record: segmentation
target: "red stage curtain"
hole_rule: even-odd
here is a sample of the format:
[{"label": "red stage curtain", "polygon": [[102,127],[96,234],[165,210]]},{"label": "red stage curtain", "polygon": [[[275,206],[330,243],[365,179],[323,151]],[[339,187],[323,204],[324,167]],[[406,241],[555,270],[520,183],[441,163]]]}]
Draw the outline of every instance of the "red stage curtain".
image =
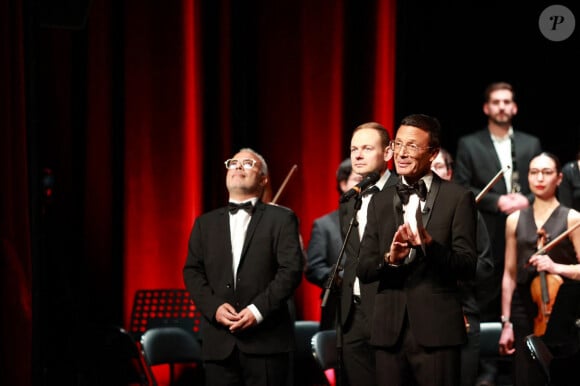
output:
[{"label": "red stage curtain", "polygon": [[[271,169],[272,190],[275,194],[293,165],[298,165],[297,170],[280,196],[278,204],[293,208],[301,219],[301,231],[306,248],[313,219],[337,207],[334,170],[348,152],[348,141],[354,125],[345,122],[343,111],[351,100],[363,98],[371,108],[356,124],[376,119],[391,128],[393,122],[395,0],[382,0],[373,5],[375,43],[368,55],[372,58],[371,87],[362,95],[344,95],[344,79],[349,76],[344,62],[358,60],[345,57],[345,21],[348,17],[343,2],[261,2],[256,7],[223,1],[201,8],[188,2],[147,7],[140,2],[128,2],[126,23],[125,194],[125,317],[129,315],[134,292],[141,288],[182,287],[181,269],[186,255],[187,240],[194,218],[202,212],[224,204],[226,199],[223,160],[241,147],[250,146],[264,155]],[[317,320],[320,313],[320,289],[304,281],[296,295],[299,318]]]},{"label": "red stage curtain", "polygon": [[205,150],[202,144],[201,114],[202,108],[200,89],[203,76],[199,67],[199,18],[197,4],[190,1],[174,2],[157,2],[147,7],[140,1],[129,1],[124,13],[131,16],[125,19],[126,50],[125,55],[125,159],[124,258],[125,316],[129,316],[135,291],[144,288],[182,288],[183,284],[181,271],[187,251],[187,240],[194,218],[202,213],[201,200],[204,185],[202,177]]}]

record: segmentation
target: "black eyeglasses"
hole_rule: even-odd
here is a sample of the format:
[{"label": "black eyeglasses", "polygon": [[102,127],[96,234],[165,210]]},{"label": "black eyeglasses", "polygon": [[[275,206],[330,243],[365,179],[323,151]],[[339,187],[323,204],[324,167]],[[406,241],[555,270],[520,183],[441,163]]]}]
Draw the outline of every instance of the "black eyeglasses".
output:
[{"label": "black eyeglasses", "polygon": [[243,169],[247,170],[251,169],[255,166],[256,160],[247,158],[245,159],[229,159],[224,162],[226,169],[236,169],[241,165]]},{"label": "black eyeglasses", "polygon": [[416,155],[422,150],[430,149],[433,148],[428,146],[426,147],[422,147],[412,143],[404,144],[403,142],[394,140],[396,141],[390,141],[389,145],[392,150],[396,152],[399,152],[403,150],[403,148],[407,149],[407,152],[411,155]]}]

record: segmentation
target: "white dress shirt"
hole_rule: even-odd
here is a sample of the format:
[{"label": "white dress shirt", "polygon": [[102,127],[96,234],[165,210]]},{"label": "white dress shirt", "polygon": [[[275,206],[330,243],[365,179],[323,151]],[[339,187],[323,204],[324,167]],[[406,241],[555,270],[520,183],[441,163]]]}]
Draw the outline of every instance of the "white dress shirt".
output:
[{"label": "white dress shirt", "polygon": [[[366,226],[367,220],[367,212],[369,203],[374,193],[363,195],[361,207],[357,213],[357,217],[359,237],[361,241],[363,237]],[[381,191],[390,175],[390,171],[386,170],[385,172],[377,182],[374,186],[375,186]],[[360,285],[358,277],[356,277],[353,286],[353,294],[360,297]]]},{"label": "white dress shirt", "polygon": [[[235,214],[229,213],[230,225],[230,232],[232,248],[232,269],[234,281],[234,289],[236,286],[236,279],[242,251],[248,226],[251,220],[251,215],[244,210],[238,210]],[[264,318],[254,304],[250,304],[248,307],[255,317],[259,324]],[[249,200],[254,207],[258,199],[257,197]],[[241,203],[243,202],[230,199],[230,202]]]},{"label": "white dress shirt", "polygon": [[[513,130],[510,126],[510,128],[507,135],[503,137],[498,137],[490,134],[496,152],[500,161],[501,167],[504,171],[505,169],[503,176],[505,181],[506,187],[508,192],[511,192],[512,188],[512,174],[513,172],[512,167],[513,163],[512,154],[512,144]],[[507,165],[510,168],[506,170]]]}]

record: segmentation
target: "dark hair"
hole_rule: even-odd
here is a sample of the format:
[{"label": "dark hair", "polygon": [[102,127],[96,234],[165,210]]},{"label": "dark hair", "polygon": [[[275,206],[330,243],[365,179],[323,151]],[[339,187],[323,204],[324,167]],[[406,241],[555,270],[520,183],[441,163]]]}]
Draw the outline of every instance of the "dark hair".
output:
[{"label": "dark hair", "polygon": [[513,88],[511,84],[506,82],[496,82],[489,84],[486,88],[484,92],[484,102],[488,102],[490,98],[491,93],[498,90],[507,90],[511,91],[512,95],[512,99],[515,100],[515,93]]},{"label": "dark hair", "polygon": [[390,139],[390,135],[385,127],[379,123],[375,122],[367,122],[358,126],[354,129],[353,134],[360,130],[365,129],[373,129],[377,131],[381,139],[381,144],[384,149],[389,145]]},{"label": "dark hair", "polygon": [[411,126],[416,127],[420,129],[429,133],[429,146],[433,148],[440,148],[440,144],[441,126],[439,121],[437,118],[424,114],[411,114],[402,119],[399,126]]},{"label": "dark hair", "polygon": [[352,168],[351,159],[349,158],[345,158],[340,164],[336,172],[336,175],[337,189],[340,195],[341,194],[343,193],[340,186],[340,183],[349,179],[350,175],[352,172]]},{"label": "dark hair", "polygon": [[533,157],[533,159],[541,156],[545,156],[552,159],[554,161],[556,168],[557,173],[559,173],[563,170],[562,169],[561,163],[559,159],[555,154],[548,152],[544,151]]}]

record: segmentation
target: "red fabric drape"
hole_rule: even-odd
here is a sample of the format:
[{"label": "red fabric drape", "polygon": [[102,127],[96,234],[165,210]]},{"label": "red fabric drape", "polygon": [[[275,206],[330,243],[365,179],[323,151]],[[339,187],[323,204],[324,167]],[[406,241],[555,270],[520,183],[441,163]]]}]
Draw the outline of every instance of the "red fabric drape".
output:
[{"label": "red fabric drape", "polygon": [[126,90],[125,119],[125,214],[124,218],[125,240],[124,282],[125,290],[125,315],[127,323],[136,289],[151,288],[183,288],[181,270],[187,251],[187,240],[194,217],[201,213],[203,148],[202,144],[200,87],[202,75],[199,68],[198,4],[191,1],[160,3],[146,8],[139,0],[127,3],[126,13],[132,16],[126,20],[125,86]]},{"label": "red fabric drape", "polygon": [[[201,213],[202,187],[215,192],[219,198],[212,199],[216,206],[223,205],[227,194],[223,185],[224,171],[221,162],[240,147],[249,146],[264,154],[270,166],[272,187],[275,194],[294,163],[299,167],[277,202],[294,209],[301,219],[301,231],[306,248],[313,219],[337,207],[337,196],[334,171],[348,150],[342,138],[355,127],[346,127],[343,116],[345,102],[343,80],[346,76],[344,61],[345,8],[342,1],[327,3],[304,1],[298,4],[266,2],[255,8],[223,1],[213,5],[212,14],[199,23],[207,23],[202,30],[196,22],[197,9],[184,0],[182,8],[186,17],[177,23],[171,19],[179,10],[176,5],[159,9],[128,5],[132,19],[127,20],[126,83],[126,148],[125,169],[127,186],[125,197],[125,314],[128,319],[133,295],[136,289],[182,286],[181,269],[186,253],[187,237],[195,216]],[[382,121],[389,127],[393,119],[394,49],[394,0],[377,1],[377,38],[374,68],[375,83],[366,96],[373,105],[373,114],[364,119]],[[320,312],[320,289],[304,280],[296,296],[299,318],[318,320]],[[204,99],[210,109],[202,109],[200,88],[216,93],[215,99]],[[203,48],[218,68],[208,68],[207,61],[195,60]],[[220,44],[218,49],[208,50],[209,38]],[[211,177],[201,178],[205,166]],[[202,111],[205,115],[204,137],[201,120]],[[215,28],[207,28],[210,23],[218,24]],[[217,130],[220,138],[211,138]],[[204,47],[196,41],[206,42]]]},{"label": "red fabric drape", "polygon": [[[300,124],[301,146],[299,158],[301,180],[300,185],[307,189],[296,191],[300,196],[301,207],[296,208],[301,217],[301,230],[306,248],[309,241],[311,226],[314,219],[337,208],[338,199],[335,170],[342,160],[345,146],[342,142],[342,128],[344,124],[342,115],[344,67],[343,63],[344,5],[342,0],[330,4],[318,2],[307,2],[302,10],[301,52],[303,56],[301,74],[301,120]],[[303,319],[312,320],[320,320],[320,289],[312,284],[304,280],[296,296],[297,303]]]}]

